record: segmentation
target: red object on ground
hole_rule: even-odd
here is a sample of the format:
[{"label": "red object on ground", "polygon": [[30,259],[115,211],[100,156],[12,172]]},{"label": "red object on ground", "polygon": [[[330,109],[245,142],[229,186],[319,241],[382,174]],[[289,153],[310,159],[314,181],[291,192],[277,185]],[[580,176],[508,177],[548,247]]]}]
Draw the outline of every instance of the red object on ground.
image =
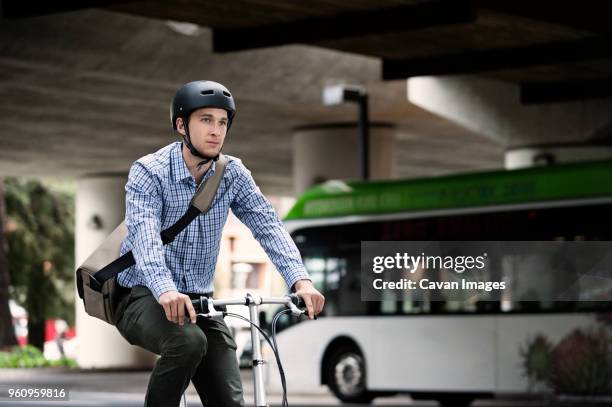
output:
[{"label": "red object on ground", "polygon": [[69,327],[66,331],[65,335],[65,339],[71,339],[75,337],[76,337],[76,328],[74,327]]},{"label": "red object on ground", "polygon": [[55,339],[57,333],[56,330],[56,321],[54,320],[46,320],[45,323],[45,342],[52,341]]}]

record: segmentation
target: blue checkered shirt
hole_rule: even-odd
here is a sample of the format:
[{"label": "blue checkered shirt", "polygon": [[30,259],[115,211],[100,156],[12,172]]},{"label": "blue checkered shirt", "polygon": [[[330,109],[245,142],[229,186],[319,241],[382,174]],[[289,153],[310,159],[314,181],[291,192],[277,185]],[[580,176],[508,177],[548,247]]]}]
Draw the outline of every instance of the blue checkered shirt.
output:
[{"label": "blue checkered shirt", "polygon": [[[249,228],[290,287],[299,279],[309,279],[298,250],[270,204],[257,187],[249,171],[238,158],[229,156],[224,176],[209,211],[200,215],[168,245],[162,246],[160,231],[173,225],[186,211],[197,187],[182,157],[180,142],[176,142],[138,160],[131,166],[126,187],[126,223],[128,234],[122,245],[122,254],[132,249],[136,264],[119,274],[118,281],[124,288],[139,285],[147,286],[157,299],[165,292],[173,290],[191,293],[204,293],[213,291],[213,282],[223,226],[226,222],[229,209]],[[215,162],[202,180],[209,178],[215,172]]]}]

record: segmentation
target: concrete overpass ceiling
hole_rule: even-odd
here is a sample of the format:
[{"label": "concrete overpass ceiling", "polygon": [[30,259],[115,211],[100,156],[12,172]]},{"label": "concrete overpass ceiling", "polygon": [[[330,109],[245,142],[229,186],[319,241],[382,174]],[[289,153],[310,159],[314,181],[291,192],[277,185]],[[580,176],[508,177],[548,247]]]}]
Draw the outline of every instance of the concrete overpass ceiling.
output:
[{"label": "concrete overpass ceiling", "polygon": [[110,2],[109,8],[147,16],[193,22],[213,29],[213,47],[216,52],[227,52],[296,43],[311,44],[337,50],[376,57],[383,60],[383,72],[389,74],[389,80],[417,75],[477,73],[516,82],[553,81],[605,77],[612,75],[612,68],[608,60],[612,58],[612,48],[609,36],[612,32],[608,18],[612,10],[612,4],[595,0],[518,0],[400,0],[380,2],[375,0],[345,1],[316,0],[307,2],[248,0],[228,3],[183,0],[180,7],[169,9],[164,1],[130,2]]},{"label": "concrete overpass ceiling", "polygon": [[[364,84],[370,89],[372,119],[397,122],[401,135],[403,124],[419,117],[420,128],[426,135],[429,115],[406,101],[405,81],[380,82],[380,62],[375,58],[345,53],[310,46],[296,45],[226,54],[212,54],[211,49],[211,29],[200,28],[196,36],[185,36],[177,33],[163,21],[103,10],[79,10],[62,13],[3,20],[0,26],[0,95],[4,101],[0,107],[0,117],[3,124],[0,134],[0,171],[4,174],[37,175],[78,175],[88,173],[125,171],[134,159],[163,145],[172,139],[168,121],[168,102],[179,85],[194,78],[212,78],[227,84],[238,100],[238,115],[224,151],[243,157],[264,189],[269,192],[288,193],[292,192],[292,128],[305,124],[351,121],[355,116],[354,106],[327,108],[320,103],[321,88],[328,83],[347,82]],[[473,162],[466,168],[497,167],[501,161],[501,151],[493,157],[483,157],[480,162]],[[400,168],[401,176],[417,176],[406,162]],[[468,134],[464,130],[449,124],[449,134]],[[412,149],[418,147],[413,140],[400,141]]]},{"label": "concrete overpass ceiling", "polygon": [[[7,174],[78,174],[106,171],[124,171],[133,159],[165,143],[172,137],[168,128],[168,103],[176,87],[195,78],[211,78],[227,84],[238,100],[238,116],[227,142],[226,151],[243,157],[267,191],[288,193],[291,189],[291,128],[305,124],[349,121],[355,118],[354,106],[323,108],[319,101],[322,86],[340,82],[364,84],[371,95],[372,119],[395,122],[398,128],[400,175],[405,177],[501,166],[503,147],[427,113],[407,102],[405,78],[414,75],[469,73],[519,84],[534,101],[554,102],[575,96],[575,83],[589,84],[579,97],[610,97],[612,72],[609,17],[612,5],[592,0],[492,1],[438,0],[386,1],[317,0],[308,2],[249,0],[227,2],[183,0],[169,4],[165,1],[57,1],[38,4],[6,0],[1,3],[3,18],[0,22],[0,117],[3,125],[0,134],[0,172]],[[166,20],[188,22],[199,26],[183,27],[173,27]]]},{"label": "concrete overpass ceiling", "polygon": [[373,0],[312,0],[307,2],[254,0],[241,0],[230,2],[183,0],[171,3],[159,0],[146,1],[60,0],[47,4],[26,3],[13,0],[4,0],[2,6],[4,16],[27,16],[87,7],[100,7],[154,18],[189,22],[211,28],[213,32],[212,44],[215,52],[236,51],[297,43],[310,44],[380,58],[394,76],[406,77],[417,74],[474,73],[516,70],[509,78],[519,82],[542,78],[537,73],[531,78],[531,71],[548,67],[548,72],[557,71],[561,77],[567,69],[569,77],[599,75],[610,76],[610,63],[599,64],[600,60],[612,57],[609,36],[612,32],[608,18],[612,9],[612,4],[595,0],[449,0],[388,0],[384,2]]}]

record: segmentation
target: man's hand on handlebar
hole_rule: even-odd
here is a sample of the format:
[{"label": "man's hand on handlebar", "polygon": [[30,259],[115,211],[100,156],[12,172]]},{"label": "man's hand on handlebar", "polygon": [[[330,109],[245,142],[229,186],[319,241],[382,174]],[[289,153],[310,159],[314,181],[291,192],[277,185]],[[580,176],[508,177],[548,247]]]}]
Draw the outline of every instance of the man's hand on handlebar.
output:
[{"label": "man's hand on handlebar", "polygon": [[310,280],[298,280],[294,285],[295,292],[303,301],[307,309],[309,319],[313,319],[322,311],[324,306],[325,300],[324,296],[315,288]]},{"label": "man's hand on handlebar", "polygon": [[192,324],[196,322],[197,318],[196,313],[189,296],[178,292],[179,291],[169,291],[162,294],[158,299],[159,304],[163,306],[166,316],[169,321],[180,325],[184,325],[185,309],[186,307]]}]

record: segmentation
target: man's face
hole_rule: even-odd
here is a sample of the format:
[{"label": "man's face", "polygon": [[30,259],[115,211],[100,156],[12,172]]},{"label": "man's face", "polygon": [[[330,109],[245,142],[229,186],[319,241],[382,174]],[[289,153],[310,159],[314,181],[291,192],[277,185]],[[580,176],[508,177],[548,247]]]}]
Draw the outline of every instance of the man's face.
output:
[{"label": "man's face", "polygon": [[[213,158],[218,155],[223,145],[227,130],[228,118],[227,111],[219,108],[201,108],[192,112],[189,121],[189,131],[191,142],[200,153],[207,157]],[[177,121],[177,129],[180,134],[185,135],[184,122],[179,118]]]}]

